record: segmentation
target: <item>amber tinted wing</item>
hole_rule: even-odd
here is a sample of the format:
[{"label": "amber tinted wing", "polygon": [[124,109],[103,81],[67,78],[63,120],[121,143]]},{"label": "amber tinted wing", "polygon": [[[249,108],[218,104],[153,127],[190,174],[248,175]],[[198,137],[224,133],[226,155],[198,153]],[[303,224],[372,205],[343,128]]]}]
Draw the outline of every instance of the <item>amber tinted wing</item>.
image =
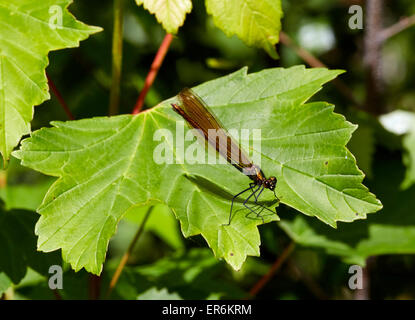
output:
[{"label": "amber tinted wing", "polygon": [[[173,109],[178,113],[194,128],[202,131],[206,140],[214,148],[230,163],[242,171],[245,168],[249,168],[253,166],[253,163],[245,153],[228,133],[226,130],[209,110],[201,98],[196,95],[192,90],[185,88],[178,95],[181,102],[180,106],[173,104]],[[212,130],[208,129],[214,129],[216,134],[212,134]]]}]

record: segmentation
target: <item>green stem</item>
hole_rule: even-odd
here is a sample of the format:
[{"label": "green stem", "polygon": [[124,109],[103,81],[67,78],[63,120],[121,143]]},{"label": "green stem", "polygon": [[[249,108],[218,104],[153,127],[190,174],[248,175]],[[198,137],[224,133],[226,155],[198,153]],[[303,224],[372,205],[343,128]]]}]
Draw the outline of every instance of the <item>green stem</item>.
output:
[{"label": "green stem", "polygon": [[112,54],[112,81],[110,95],[109,115],[114,115],[118,114],[119,110],[120,90],[121,74],[122,70],[123,34],[123,0],[114,0],[114,27],[113,31]]},{"label": "green stem", "polygon": [[154,207],[153,206],[148,209],[146,214],[137,231],[137,232],[134,237],[130,243],[128,248],[126,252],[122,258],[112,278],[106,294],[107,299],[108,298],[117,283],[120,276],[133,250],[136,243],[140,237],[144,229],[144,227]]}]

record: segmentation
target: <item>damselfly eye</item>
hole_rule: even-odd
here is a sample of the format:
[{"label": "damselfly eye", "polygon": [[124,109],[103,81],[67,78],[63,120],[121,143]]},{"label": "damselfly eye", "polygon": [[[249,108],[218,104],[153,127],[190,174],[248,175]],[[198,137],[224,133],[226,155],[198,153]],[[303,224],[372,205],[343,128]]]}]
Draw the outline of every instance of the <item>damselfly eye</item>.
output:
[{"label": "damselfly eye", "polygon": [[276,177],[272,177],[274,176],[270,177],[266,182],[266,186],[264,187],[271,189],[269,190],[274,190],[276,186],[277,181]]}]

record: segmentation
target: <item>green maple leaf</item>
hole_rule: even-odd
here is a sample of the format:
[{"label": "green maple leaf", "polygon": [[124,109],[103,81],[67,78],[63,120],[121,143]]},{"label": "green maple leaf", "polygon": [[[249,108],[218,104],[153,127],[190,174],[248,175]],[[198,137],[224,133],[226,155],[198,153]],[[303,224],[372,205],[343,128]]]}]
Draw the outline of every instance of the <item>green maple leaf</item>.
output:
[{"label": "green maple leaf", "polygon": [[227,36],[231,36],[235,34],[249,46],[254,46],[261,47],[266,50],[269,55],[275,59],[279,57],[274,46],[279,42],[279,34],[281,30],[281,19],[283,15],[282,8],[280,0],[264,0],[260,1],[252,0],[206,0],[206,4],[207,12],[212,15],[216,26],[223,30]]},{"label": "green maple leaf", "polygon": [[158,1],[150,0],[135,0],[138,5],[143,5],[145,9],[155,15],[158,21],[168,33],[177,33],[179,27],[183,25],[185,18],[186,14],[190,12],[192,8],[192,4],[191,0],[156,0]]},{"label": "green maple leaf", "polygon": [[53,50],[78,46],[80,41],[87,38],[91,34],[97,32],[101,29],[87,26],[75,20],[73,16],[66,9],[72,1],[68,0],[20,0],[16,1],[0,0],[0,20],[2,25],[0,33],[0,152],[4,159],[8,159],[12,150],[19,142],[22,136],[30,132],[30,123],[33,117],[33,107],[40,104],[49,98],[47,81],[45,69],[48,64],[47,54]]},{"label": "green maple leaf", "polygon": [[[153,136],[159,128],[175,133],[176,125],[187,131],[182,118],[172,110],[171,103],[178,100],[174,98],[160,103],[157,107],[136,116],[126,115],[109,118],[98,118],[66,122],[52,122],[53,128],[44,128],[33,133],[32,137],[23,141],[20,151],[13,154],[22,160],[22,164],[44,173],[59,178],[51,187],[38,211],[42,215],[36,227],[39,249],[45,251],[62,250],[64,260],[69,262],[75,270],[85,267],[89,272],[97,273],[101,271],[108,243],[124,213],[132,207],[161,202],[169,206],[180,221],[183,234],[187,237],[201,233],[218,258],[223,258],[236,269],[240,268],[247,255],[259,255],[260,238],[257,226],[263,222],[259,219],[247,219],[241,202],[237,202],[231,226],[223,226],[228,220],[231,198],[247,186],[250,180],[228,164],[222,165],[178,163],[183,155],[174,154],[175,164],[157,164],[153,157],[155,150],[162,144]],[[366,214],[381,209],[381,204],[361,183],[365,175],[357,168],[355,159],[345,146],[355,128],[341,116],[333,113],[333,106],[323,102],[303,104],[326,83],[342,72],[323,69],[309,69],[299,66],[288,69],[276,68],[248,75],[245,69],[194,88],[228,129],[262,129],[261,149],[250,148],[254,156],[261,155],[261,167],[268,176],[275,175],[278,179],[276,191],[281,202],[309,215],[314,216],[334,227],[337,221],[350,221],[365,218]],[[174,139],[165,138],[166,151],[175,151]],[[275,197],[267,189],[262,198],[269,205]],[[266,215],[266,222],[278,220],[276,214]],[[197,145],[197,141],[186,141],[184,148]],[[251,145],[249,141],[241,140],[242,145]]]},{"label": "green maple leaf", "polygon": [[352,224],[341,224],[336,231],[303,216],[297,216],[293,219],[283,219],[279,224],[296,243],[309,247],[320,248],[329,254],[341,257],[346,263],[364,265],[368,257],[372,256],[390,254],[415,254],[415,216],[412,211],[415,206],[415,186],[401,191],[400,186],[404,173],[404,169],[398,159],[392,160],[389,157],[387,161],[377,160],[374,175],[374,184],[377,194],[383,198],[384,206],[382,211],[375,215],[371,216],[365,221],[358,221]]}]

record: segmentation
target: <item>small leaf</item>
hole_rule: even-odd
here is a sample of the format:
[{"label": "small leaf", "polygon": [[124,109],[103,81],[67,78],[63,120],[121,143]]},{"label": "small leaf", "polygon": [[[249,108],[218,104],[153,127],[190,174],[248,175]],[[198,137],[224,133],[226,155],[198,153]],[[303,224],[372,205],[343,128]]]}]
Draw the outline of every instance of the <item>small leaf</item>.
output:
[{"label": "small leaf", "polygon": [[40,104],[49,98],[48,88],[45,69],[48,64],[47,56],[49,51],[78,46],[80,41],[85,39],[91,34],[97,32],[101,29],[87,26],[75,20],[73,16],[66,9],[73,0],[44,0],[40,3],[36,0],[22,0],[18,1],[0,0],[0,20],[2,25],[0,33],[0,152],[3,158],[7,161],[12,150],[19,142],[22,136],[30,132],[30,123],[33,117],[33,106]]},{"label": "small leaf", "polygon": [[[53,128],[44,128],[33,133],[31,138],[24,140],[20,151],[14,153],[25,165],[48,175],[59,177],[48,192],[38,211],[41,217],[36,227],[39,249],[47,252],[62,248],[64,260],[70,263],[75,270],[85,267],[89,272],[100,273],[109,241],[123,215],[134,206],[145,206],[162,202],[171,208],[180,222],[183,234],[187,237],[202,234],[218,258],[223,258],[237,270],[249,255],[259,255],[260,238],[257,226],[262,223],[261,219],[247,219],[241,202],[236,202],[231,226],[227,225],[232,197],[248,185],[250,180],[230,165],[200,164],[183,163],[174,145],[181,129],[185,135],[188,129],[182,118],[173,111],[171,105],[177,99],[171,99],[150,110],[136,116],[126,115],[109,118],[97,118],[66,122],[52,122]],[[241,141],[255,155],[261,155],[261,167],[267,176],[274,175],[278,178],[276,193],[282,202],[308,215],[314,216],[335,227],[337,221],[352,221],[365,218],[366,214],[381,209],[381,203],[361,184],[364,175],[357,167],[354,157],[345,147],[355,127],[339,115],[333,114],[333,106],[320,102],[304,104],[307,99],[320,89],[322,85],[342,72],[323,69],[307,69],[300,66],[288,69],[276,68],[248,75],[245,69],[199,86],[195,90],[203,98],[227,129],[247,130],[261,129],[261,145],[254,148],[251,139]],[[173,164],[155,162],[154,154],[161,145],[172,156]],[[269,205],[274,199],[272,192],[266,190],[261,197]],[[167,136],[162,142],[155,138],[158,129],[163,129]],[[276,214],[265,216],[267,222],[279,220]],[[185,141],[184,150],[192,145],[198,145],[199,141]]]},{"label": "small leaf", "polygon": [[399,146],[401,148],[403,147],[405,151],[403,157],[403,161],[407,169],[406,173],[405,178],[401,186],[404,190],[408,188],[415,182],[415,113],[413,112],[398,109],[387,114],[381,115],[379,118],[380,122],[386,130],[394,134],[399,136],[404,135],[402,143],[402,147],[400,143],[394,143],[395,146]]},{"label": "small leaf", "polygon": [[162,24],[163,27],[166,31],[168,33],[176,34],[179,27],[183,25],[185,18],[186,14],[190,12],[192,8],[192,4],[191,0],[136,0],[137,5],[143,5],[145,9],[156,16],[158,22]]},{"label": "small leaf", "polygon": [[150,289],[149,289],[141,294],[136,298],[139,300],[182,300],[182,298],[176,293],[169,293],[167,289],[165,288],[164,288],[160,290],[154,287]]},{"label": "small leaf", "polygon": [[402,188],[406,189],[415,183],[415,122],[414,120],[412,129],[407,133],[403,139],[403,145],[406,151],[403,158],[404,163],[407,168],[406,175],[403,183],[402,184]]},{"label": "small leaf", "polygon": [[206,0],[207,12],[212,15],[215,23],[218,27],[224,31],[226,35],[231,36],[235,34],[249,46],[253,46],[262,47],[273,58],[277,60],[278,56],[274,46],[279,42],[279,34],[281,30],[281,19],[283,15],[281,4],[281,0],[264,0],[260,1],[252,0]]}]

